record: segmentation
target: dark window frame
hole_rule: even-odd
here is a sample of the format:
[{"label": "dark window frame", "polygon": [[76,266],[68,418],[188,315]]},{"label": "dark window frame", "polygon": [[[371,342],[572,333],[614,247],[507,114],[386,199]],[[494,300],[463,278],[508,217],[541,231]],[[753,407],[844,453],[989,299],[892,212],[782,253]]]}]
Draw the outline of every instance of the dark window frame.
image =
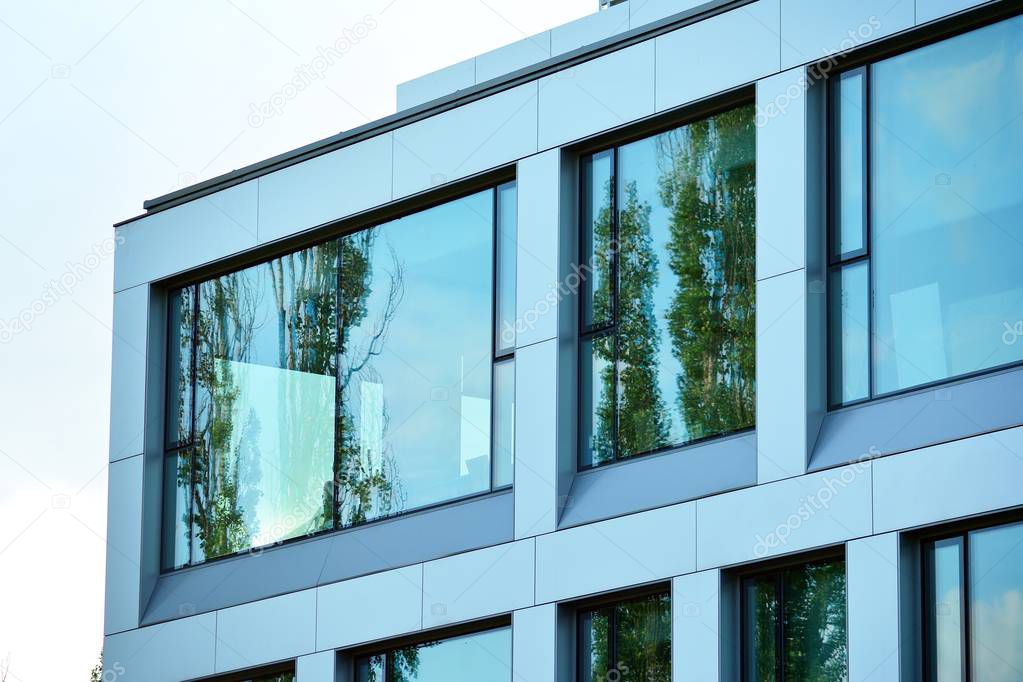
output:
[{"label": "dark window frame", "polygon": [[[746,682],[748,666],[748,645],[751,625],[748,619],[747,585],[755,580],[770,577],[775,579],[775,598],[777,605],[775,632],[775,664],[779,682],[784,682],[784,584],[783,575],[786,569],[802,566],[842,561],[846,568],[846,620],[848,633],[848,567],[845,549],[842,545],[775,559],[739,569],[733,573],[738,591],[738,645],[739,679]],[[846,644],[848,658],[848,640]]]},{"label": "dark window frame", "polygon": [[574,612],[572,622],[575,629],[573,640],[575,647],[574,659],[575,663],[575,678],[580,682],[587,682],[581,678],[585,653],[582,622],[585,616],[603,609],[609,609],[608,625],[609,639],[608,663],[612,665],[612,670],[616,670],[618,649],[615,607],[620,604],[655,596],[667,596],[670,608],[674,609],[671,583],[656,583],[626,590],[578,601],[570,605]]},{"label": "dark window frame", "polygon": [[920,650],[922,657],[923,680],[935,680],[935,653],[931,637],[935,635],[933,621],[934,611],[929,595],[934,585],[934,571],[933,556],[935,543],[950,540],[960,540],[960,573],[961,577],[960,608],[961,679],[967,682],[973,682],[971,666],[972,659],[970,597],[970,536],[976,532],[1023,524],[1023,510],[1019,509],[944,525],[937,530],[931,529],[917,535],[920,583],[917,587],[920,601],[919,607],[920,627]]},{"label": "dark window frame", "polygon": [[[161,286],[168,304],[162,314],[166,323],[162,364],[163,398],[160,433],[162,471],[166,471],[168,460],[188,455],[190,474],[188,529],[188,561],[176,566],[172,556],[168,562],[164,537],[168,521],[165,517],[167,488],[165,481],[160,488],[160,574],[167,574],[237,557],[267,548],[288,545],[317,537],[383,522],[404,516],[505,492],[513,488],[514,482],[496,486],[495,477],[495,415],[493,380],[498,365],[515,361],[515,344],[500,350],[496,327],[499,290],[498,267],[501,226],[500,196],[502,190],[514,186],[517,203],[518,178],[509,171],[500,171],[478,178],[478,182],[468,183],[439,193],[430,200],[402,201],[384,208],[371,218],[356,222],[342,221],[318,231],[328,233],[315,239],[303,239],[286,248],[265,252],[252,259],[231,258],[219,269],[202,268],[191,274],[170,279]],[[382,516],[359,524],[342,525],[338,517],[338,486],[333,485],[334,501],[330,528],[197,561],[193,561],[194,497],[191,491],[199,474],[195,467],[197,382],[199,304],[201,284],[240,271],[264,265],[284,256],[333,242],[339,243],[346,236],[385,225],[486,191],[491,191],[492,242],[491,265],[491,400],[490,423],[491,428],[489,488],[485,490]],[[172,337],[174,333],[170,300],[175,292],[189,292],[192,308],[189,379],[190,423],[188,436],[172,444],[166,441],[170,415],[170,398],[174,383],[169,376]],[[341,429],[341,384],[339,373],[336,377],[335,429]],[[338,311],[340,307],[342,269],[340,249],[338,255],[337,291]],[[338,314],[336,322],[338,335],[337,366],[342,352],[340,345],[341,320]],[[334,456],[333,469],[334,482],[338,480],[338,459]]]},{"label": "dark window frame", "polygon": [[[1023,10],[1018,6],[995,5],[982,7],[942,19],[906,37],[899,36],[872,44],[837,60],[838,67],[834,69],[835,63],[824,59],[809,68],[816,78],[824,77],[826,87],[825,146],[827,156],[825,167],[827,176],[826,185],[825,251],[827,327],[826,341],[827,377],[826,398],[828,411],[833,412],[900,396],[926,391],[952,383],[979,378],[1023,366],[1023,361],[1010,362],[884,393],[875,393],[874,380],[873,314],[874,290],[872,259],[872,156],[873,112],[872,67],[877,63],[961,36],[997,23],[1023,15]],[[836,123],[837,82],[844,75],[860,70],[863,75],[863,219],[864,247],[844,258],[834,250],[841,227],[836,218],[837,174],[838,147],[840,139]],[[834,313],[830,288],[832,274],[860,262],[866,262],[868,283],[868,397],[843,402],[833,400],[835,387],[842,384],[833,375],[833,360],[837,344],[832,338],[830,320]]]},{"label": "dark window frame", "polygon": [[[585,289],[577,294],[576,325],[576,363],[577,377],[592,370],[584,365],[582,348],[585,343],[608,336],[613,337],[615,373],[617,382],[618,344],[617,339],[618,317],[618,251],[617,247],[619,215],[618,206],[619,149],[624,146],[702,121],[737,108],[756,104],[755,87],[739,87],[686,108],[683,115],[673,111],[620,131],[598,135],[570,149],[577,155],[577,175],[575,185],[577,193],[575,229],[578,239],[575,256],[580,264],[588,263],[584,235],[587,229],[582,220],[587,199],[582,165],[588,159],[607,153],[611,155],[610,194],[611,225],[610,322],[588,326],[584,323],[586,303]],[[574,461],[576,472],[589,471],[638,459],[675,452],[746,433],[755,432],[755,425],[679,443],[671,444],[621,457],[619,451],[618,426],[619,414],[616,406],[613,428],[614,452],[610,461],[599,464],[583,464],[584,443],[579,439]],[[583,394],[583,381],[577,382],[575,399],[578,407],[586,404]],[[576,433],[582,435],[585,415],[579,408],[576,420]]]}]

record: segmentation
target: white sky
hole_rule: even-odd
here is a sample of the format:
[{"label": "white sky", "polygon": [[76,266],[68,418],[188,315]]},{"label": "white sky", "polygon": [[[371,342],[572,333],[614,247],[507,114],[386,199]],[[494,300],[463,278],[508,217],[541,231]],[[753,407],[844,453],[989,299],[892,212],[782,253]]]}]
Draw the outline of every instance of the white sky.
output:
[{"label": "white sky", "polygon": [[[0,386],[0,658],[12,657],[10,682],[84,681],[101,648],[113,259],[86,257],[113,235],[111,223],[141,213],[141,201],[393,113],[397,83],[595,11],[598,0],[311,0],[287,3],[268,0],[0,0]],[[250,105],[267,101],[324,47],[369,17],[377,25],[317,82],[256,129],[249,124]],[[70,294],[43,297],[51,280],[74,281]],[[30,329],[5,335],[19,315],[31,320]]]}]

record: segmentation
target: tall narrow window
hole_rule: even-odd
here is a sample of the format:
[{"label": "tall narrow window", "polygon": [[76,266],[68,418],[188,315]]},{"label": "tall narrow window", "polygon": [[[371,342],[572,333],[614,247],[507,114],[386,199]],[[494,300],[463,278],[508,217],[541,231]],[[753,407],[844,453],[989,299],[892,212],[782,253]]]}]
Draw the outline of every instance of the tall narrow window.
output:
[{"label": "tall narrow window", "polygon": [[671,609],[670,596],[666,593],[658,593],[581,611],[578,615],[578,682],[604,682],[608,680],[634,680],[646,682],[671,682]]},{"label": "tall narrow window", "polygon": [[175,291],[169,294],[163,565],[169,569],[484,492],[511,484],[514,406],[514,263],[515,225],[515,185],[507,184]]},{"label": "tall narrow window", "polygon": [[585,157],[582,161],[581,258],[586,276],[581,298],[580,393],[580,466],[591,467],[753,427],[755,408],[755,138],[753,106],[743,106],[649,138]]},{"label": "tall narrow window", "polygon": [[1018,265],[1023,259],[1023,204],[1016,179],[1023,175],[1023,98],[1018,65],[1023,58],[1023,17],[1017,17],[843,73],[831,80],[831,102],[830,357],[830,402],[839,406],[1023,362],[1023,342],[1014,342],[1023,323],[1023,282]]},{"label": "tall narrow window", "polygon": [[976,682],[992,680],[1019,680],[1023,675],[1023,617],[1023,522],[955,534],[924,543],[925,679],[938,682]]},{"label": "tall narrow window", "polygon": [[511,660],[512,648],[511,630],[508,626],[496,629],[392,649],[376,654],[358,658],[355,663],[355,682],[473,682],[484,680],[491,682],[512,682]]},{"label": "tall narrow window", "polygon": [[819,682],[843,682],[848,679],[846,623],[846,581],[844,560],[836,559],[802,564],[743,578],[741,589],[742,655],[743,681],[748,682],[779,682],[784,679]]}]

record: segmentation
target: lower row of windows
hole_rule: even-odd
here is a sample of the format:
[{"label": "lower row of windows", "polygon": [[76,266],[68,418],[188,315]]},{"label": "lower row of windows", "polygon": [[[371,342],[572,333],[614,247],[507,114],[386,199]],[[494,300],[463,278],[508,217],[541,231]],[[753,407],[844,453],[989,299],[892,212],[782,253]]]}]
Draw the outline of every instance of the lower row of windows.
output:
[{"label": "lower row of windows", "polygon": [[[1023,681],[1023,521],[930,536],[921,544],[923,671],[925,681]],[[757,567],[734,577],[738,592],[738,619],[741,677],[745,682],[836,682],[848,680],[846,563],[838,554]],[[653,588],[575,605],[576,679],[580,682],[670,682],[672,675],[672,602],[668,588]],[[357,654],[353,662],[355,682],[447,682],[512,680],[512,633],[510,625],[498,623],[484,629],[428,640],[412,641]],[[252,682],[293,682],[291,674],[281,673],[255,678]]]}]

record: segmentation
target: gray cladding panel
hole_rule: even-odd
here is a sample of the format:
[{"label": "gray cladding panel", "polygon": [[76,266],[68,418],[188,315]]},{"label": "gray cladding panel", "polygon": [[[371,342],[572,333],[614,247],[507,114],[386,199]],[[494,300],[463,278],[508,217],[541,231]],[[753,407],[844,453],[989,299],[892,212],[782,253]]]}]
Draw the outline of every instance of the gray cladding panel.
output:
[{"label": "gray cladding panel", "polygon": [[754,485],[757,481],[757,450],[755,433],[747,433],[663,454],[650,456],[578,473],[575,477],[559,528],[565,528],[673,504],[713,494]]},{"label": "gray cladding panel", "polygon": [[1000,373],[862,405],[827,414],[808,470],[816,471],[870,457],[894,454],[1017,426],[1023,424],[1023,367]]},{"label": "gray cladding panel", "polygon": [[146,609],[142,624],[147,625],[242,604],[279,595],[511,541],[513,537],[513,494],[509,491],[441,507],[294,544],[274,548],[162,576]]}]

